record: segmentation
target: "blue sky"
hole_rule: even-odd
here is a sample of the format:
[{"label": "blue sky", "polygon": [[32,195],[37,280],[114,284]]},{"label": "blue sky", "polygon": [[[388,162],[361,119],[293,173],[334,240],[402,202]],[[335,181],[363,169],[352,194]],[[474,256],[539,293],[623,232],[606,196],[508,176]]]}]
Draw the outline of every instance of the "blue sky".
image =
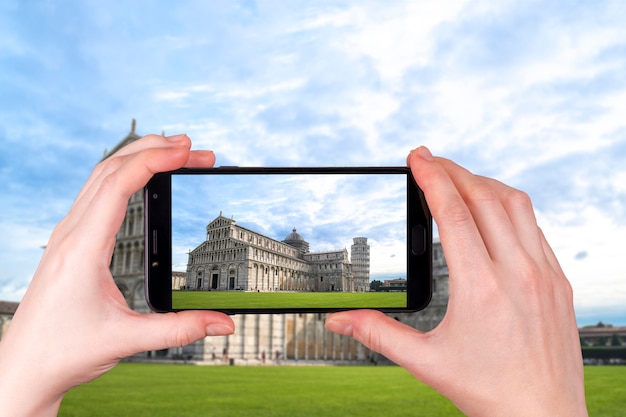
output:
[{"label": "blue sky", "polygon": [[309,244],[310,252],[329,251],[347,249],[349,254],[354,237],[367,237],[370,248],[370,279],[383,279],[406,278],[406,242],[407,214],[406,174],[384,175],[380,174],[304,175],[245,175],[173,176],[172,181],[172,219],[173,271],[186,271],[188,258],[187,253],[205,241],[207,225],[221,214],[225,217],[234,219],[238,225],[281,242],[295,229]]},{"label": "blue sky", "polygon": [[402,165],[409,150],[423,144],[481,174],[495,177],[528,192],[534,200],[537,217],[573,285],[579,324],[604,322],[626,325],[626,267],[622,264],[626,235],[626,26],[626,4],[622,1],[413,1],[223,2],[183,1],[91,2],[87,1],[25,2],[7,0],[0,3],[0,264],[0,300],[21,299],[53,226],[62,218],[95,163],[129,132],[131,119],[136,117],[138,134],[188,132],[196,148],[215,149],[219,164],[256,166],[375,165]]}]

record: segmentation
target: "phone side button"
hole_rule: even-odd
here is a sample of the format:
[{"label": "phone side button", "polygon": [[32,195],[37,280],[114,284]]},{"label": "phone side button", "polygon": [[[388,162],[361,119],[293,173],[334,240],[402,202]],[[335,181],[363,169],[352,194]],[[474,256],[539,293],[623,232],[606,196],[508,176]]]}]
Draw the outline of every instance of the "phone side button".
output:
[{"label": "phone side button", "polygon": [[412,227],[411,238],[411,250],[413,254],[417,256],[425,254],[426,248],[426,231],[424,227],[420,225]]}]

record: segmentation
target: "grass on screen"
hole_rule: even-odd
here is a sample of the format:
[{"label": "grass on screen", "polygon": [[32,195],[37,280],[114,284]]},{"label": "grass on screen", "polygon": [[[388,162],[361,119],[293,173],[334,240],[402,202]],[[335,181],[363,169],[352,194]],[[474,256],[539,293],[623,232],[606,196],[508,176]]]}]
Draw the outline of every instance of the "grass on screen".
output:
[{"label": "grass on screen", "polygon": [[[400,367],[360,367],[356,366],[336,367],[298,367],[288,366],[244,367],[135,364],[123,363],[98,380],[72,390],[66,396],[59,413],[60,417],[85,416],[181,417],[212,416],[218,417],[235,416],[272,417],[315,416],[333,417],[358,416],[366,417],[425,416],[463,416],[447,399],[415,379]],[[614,417],[623,416],[626,403],[626,366],[609,367],[585,367],[585,380],[590,416]]]},{"label": "grass on screen", "polygon": [[347,308],[351,309],[358,308],[399,308],[406,307],[407,292],[262,292],[225,291],[172,291],[172,307],[176,309],[202,309],[243,308]]}]

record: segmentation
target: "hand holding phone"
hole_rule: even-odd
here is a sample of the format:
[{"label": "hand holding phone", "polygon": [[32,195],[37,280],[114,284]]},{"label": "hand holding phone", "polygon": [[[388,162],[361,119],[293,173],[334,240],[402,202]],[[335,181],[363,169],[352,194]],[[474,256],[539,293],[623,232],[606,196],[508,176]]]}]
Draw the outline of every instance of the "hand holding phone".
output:
[{"label": "hand holding phone", "polygon": [[586,416],[583,365],[574,309],[572,289],[536,220],[529,196],[496,180],[474,174],[449,160],[432,156],[427,148],[421,147],[410,153],[407,161],[417,182],[422,186],[438,228],[450,273],[450,296],[445,317],[435,329],[424,333],[375,311],[348,311],[327,316],[326,327],[331,331],[352,337],[398,364],[448,398],[466,415],[541,416]]},{"label": "hand holding phone", "polygon": [[154,172],[176,169],[188,165],[209,167],[213,165],[214,154],[206,151],[190,151],[191,143],[186,135],[165,138],[160,136],[150,135],[122,148],[95,168],[65,218],[55,227],[32,281],[8,329],[0,342],[0,416],[56,415],[63,396],[69,389],[98,377],[116,365],[121,358],[142,352],[186,345],[210,335],[227,335],[234,331],[234,322],[222,313],[205,311],[188,311],[172,314],[139,314],[128,307],[109,270],[115,239],[127,209],[128,198],[142,188]]}]

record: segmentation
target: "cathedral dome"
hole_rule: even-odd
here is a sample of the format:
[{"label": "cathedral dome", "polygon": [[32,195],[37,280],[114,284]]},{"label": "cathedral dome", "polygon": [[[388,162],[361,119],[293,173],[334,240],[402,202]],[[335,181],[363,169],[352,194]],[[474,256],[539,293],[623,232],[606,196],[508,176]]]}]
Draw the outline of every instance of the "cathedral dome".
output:
[{"label": "cathedral dome", "polygon": [[304,240],[301,235],[297,233],[295,226],[292,231],[292,232],[282,241],[286,243],[293,242],[304,241]]},{"label": "cathedral dome", "polygon": [[295,227],[294,227],[292,231],[283,241],[283,243],[287,244],[297,249],[302,253],[309,253],[309,244],[303,239],[301,235],[298,234]]}]

